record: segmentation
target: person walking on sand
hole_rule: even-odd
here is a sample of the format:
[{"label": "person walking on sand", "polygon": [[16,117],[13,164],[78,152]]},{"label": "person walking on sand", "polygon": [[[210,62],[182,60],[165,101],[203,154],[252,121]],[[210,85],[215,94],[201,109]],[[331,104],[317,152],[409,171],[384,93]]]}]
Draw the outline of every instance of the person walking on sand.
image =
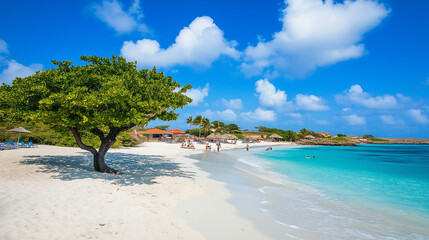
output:
[{"label": "person walking on sand", "polygon": [[246,150],[249,151],[249,144],[246,144]]},{"label": "person walking on sand", "polygon": [[220,151],[221,143],[219,143],[221,142],[217,143],[217,151],[219,152]]}]

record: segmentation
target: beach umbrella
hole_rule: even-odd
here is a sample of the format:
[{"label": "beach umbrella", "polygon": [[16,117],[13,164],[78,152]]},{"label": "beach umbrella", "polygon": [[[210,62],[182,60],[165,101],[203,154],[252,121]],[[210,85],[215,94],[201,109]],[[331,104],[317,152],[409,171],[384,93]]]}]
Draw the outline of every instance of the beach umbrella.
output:
[{"label": "beach umbrella", "polygon": [[272,134],[269,138],[282,139],[282,137],[280,135],[276,134]]},{"label": "beach umbrella", "polygon": [[205,138],[207,139],[215,139],[216,138],[216,134],[214,133],[212,133]]},{"label": "beach umbrella", "polygon": [[228,140],[235,140],[239,138],[237,137],[236,136],[231,134],[230,134],[228,134],[224,137]]},{"label": "beach umbrella", "polygon": [[20,135],[22,133],[33,133],[21,127],[17,127],[19,128],[16,128],[8,130],[6,131],[14,132],[18,132],[19,134],[17,143],[19,143]]}]

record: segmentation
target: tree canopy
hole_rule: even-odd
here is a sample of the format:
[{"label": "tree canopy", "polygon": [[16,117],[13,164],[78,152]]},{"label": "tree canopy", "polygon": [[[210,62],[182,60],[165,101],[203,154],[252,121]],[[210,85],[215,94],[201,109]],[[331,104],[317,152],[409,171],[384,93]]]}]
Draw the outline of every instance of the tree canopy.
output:
[{"label": "tree canopy", "polygon": [[[103,153],[103,163],[105,153],[115,141],[115,137],[120,133],[137,125],[145,125],[149,121],[157,119],[166,121],[177,119],[178,114],[174,112],[177,108],[181,108],[193,100],[183,94],[192,87],[188,84],[183,87],[170,76],[164,76],[163,72],[157,72],[156,68],[138,70],[135,62],[128,62],[122,57],[114,55],[110,58],[106,58],[94,56],[83,56],[79,58],[89,64],[73,66],[71,61],[52,61],[57,67],[39,72],[24,78],[16,78],[11,86],[7,85],[0,86],[0,106],[7,118],[13,121],[38,121],[60,129],[70,129],[80,147],[95,154]],[[101,144],[98,152],[91,146],[84,145],[80,137],[82,131],[89,131],[100,138]]]}]

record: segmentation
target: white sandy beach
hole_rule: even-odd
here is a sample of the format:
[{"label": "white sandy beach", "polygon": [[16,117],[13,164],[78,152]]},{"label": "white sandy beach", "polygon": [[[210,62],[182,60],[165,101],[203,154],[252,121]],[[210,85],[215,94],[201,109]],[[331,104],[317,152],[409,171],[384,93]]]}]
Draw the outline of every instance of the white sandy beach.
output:
[{"label": "white sandy beach", "polygon": [[[76,148],[45,146],[29,149],[5,150],[0,152],[2,167],[0,174],[0,239],[269,239],[256,229],[252,222],[239,216],[233,206],[226,202],[229,193],[222,183],[208,178],[207,174],[194,165],[195,160],[189,159],[186,155],[203,151],[204,145],[196,145],[197,150],[181,149],[178,144],[154,143],[145,143],[138,147],[118,149],[113,149],[108,152],[122,161],[125,165],[120,165],[107,157],[108,164],[124,172],[117,180],[112,176],[91,171],[92,160],[86,151]],[[142,178],[137,180],[134,175],[127,174],[124,168],[132,169],[136,164],[142,169],[146,169]],[[233,148],[244,148],[245,144],[222,144],[222,150]],[[144,160],[146,165],[139,162],[140,157]],[[129,158],[138,160],[127,162]]]}]

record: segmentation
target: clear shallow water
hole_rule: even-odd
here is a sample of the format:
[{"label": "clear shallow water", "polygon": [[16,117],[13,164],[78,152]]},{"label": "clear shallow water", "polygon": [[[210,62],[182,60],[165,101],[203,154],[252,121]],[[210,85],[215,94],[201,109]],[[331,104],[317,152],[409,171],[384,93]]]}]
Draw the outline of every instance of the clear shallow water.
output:
[{"label": "clear shallow water", "polygon": [[267,184],[259,188],[263,196],[260,207],[266,214],[279,223],[284,225],[286,234],[291,238],[312,239],[429,239],[429,146],[405,145],[361,145],[356,147],[329,147],[325,146],[289,147],[267,152],[263,151],[254,151],[250,154],[243,155],[242,153],[236,155],[239,159],[235,166],[248,173],[268,180],[273,184]]}]

